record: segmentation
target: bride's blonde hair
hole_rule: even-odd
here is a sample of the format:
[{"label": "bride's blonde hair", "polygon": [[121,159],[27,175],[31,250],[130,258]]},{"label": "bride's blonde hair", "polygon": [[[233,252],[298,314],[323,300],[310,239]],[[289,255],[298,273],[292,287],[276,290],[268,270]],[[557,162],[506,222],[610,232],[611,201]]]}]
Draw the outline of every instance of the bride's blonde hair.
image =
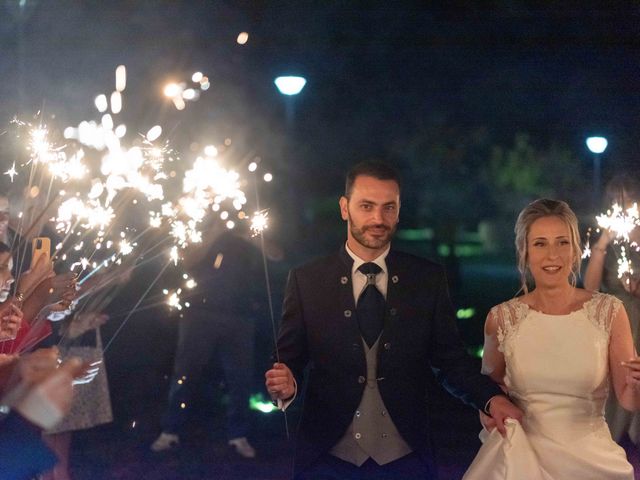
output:
[{"label": "bride's blonde hair", "polygon": [[530,228],[533,223],[540,218],[552,216],[560,219],[569,227],[570,235],[570,240],[574,254],[574,258],[571,271],[571,284],[575,287],[579,273],[582,254],[582,250],[577,217],[566,202],[562,201],[543,198],[536,200],[525,207],[520,213],[516,222],[515,229],[515,244],[517,253],[518,269],[520,273],[521,285],[521,290],[528,294],[528,252],[527,239]]}]

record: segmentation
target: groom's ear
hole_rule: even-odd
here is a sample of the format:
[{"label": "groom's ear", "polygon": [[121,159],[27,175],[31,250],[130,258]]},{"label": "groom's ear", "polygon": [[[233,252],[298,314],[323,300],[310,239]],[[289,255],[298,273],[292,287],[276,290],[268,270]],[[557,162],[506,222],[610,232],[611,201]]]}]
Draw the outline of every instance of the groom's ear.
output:
[{"label": "groom's ear", "polygon": [[341,216],[344,221],[348,220],[348,198],[344,196],[343,196],[339,199],[339,203],[341,214]]}]

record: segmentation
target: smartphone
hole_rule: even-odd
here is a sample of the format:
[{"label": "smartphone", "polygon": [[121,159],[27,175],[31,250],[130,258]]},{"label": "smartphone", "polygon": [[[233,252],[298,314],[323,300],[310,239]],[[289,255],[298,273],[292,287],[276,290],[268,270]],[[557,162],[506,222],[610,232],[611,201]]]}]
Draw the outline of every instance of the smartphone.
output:
[{"label": "smartphone", "polygon": [[46,261],[50,261],[51,243],[49,237],[37,237],[32,240],[32,249],[31,266],[33,267],[40,257],[40,256],[44,256]]}]

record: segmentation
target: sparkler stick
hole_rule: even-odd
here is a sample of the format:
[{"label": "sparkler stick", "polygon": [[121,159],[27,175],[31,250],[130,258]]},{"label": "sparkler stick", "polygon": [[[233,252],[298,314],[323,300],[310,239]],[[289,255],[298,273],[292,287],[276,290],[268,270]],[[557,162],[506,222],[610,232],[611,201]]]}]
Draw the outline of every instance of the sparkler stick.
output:
[{"label": "sparkler stick", "polygon": [[103,356],[120,332],[124,327],[137,308],[142,302],[146,296],[157,282],[171,262],[169,259],[165,264],[161,270],[138,300],[135,305],[129,313],[122,322],[118,328],[109,341],[103,349]]},{"label": "sparkler stick", "polygon": [[[256,234],[260,234],[260,241],[264,275],[267,294],[270,318],[271,323],[274,348],[277,362],[280,363],[280,359],[279,350],[277,342],[277,330],[272,299],[271,285],[264,238],[264,228]],[[260,209],[260,201],[258,185],[254,177],[254,188],[256,200],[256,205],[259,212]],[[291,439],[290,438],[288,419],[286,410],[284,410],[283,415],[287,440]],[[262,225],[266,227],[266,223]]]}]

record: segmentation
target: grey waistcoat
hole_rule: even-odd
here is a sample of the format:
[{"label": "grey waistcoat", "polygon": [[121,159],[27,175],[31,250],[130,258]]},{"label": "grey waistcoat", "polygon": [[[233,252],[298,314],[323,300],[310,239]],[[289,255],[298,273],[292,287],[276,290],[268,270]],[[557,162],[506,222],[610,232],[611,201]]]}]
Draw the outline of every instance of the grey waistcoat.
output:
[{"label": "grey waistcoat", "polygon": [[399,433],[386,409],[378,388],[377,371],[377,356],[379,341],[379,337],[375,344],[369,349],[363,340],[366,355],[367,375],[366,385],[361,401],[350,425],[341,440],[330,450],[331,454],[347,462],[360,466],[370,457],[379,465],[383,465],[398,459],[412,452],[411,448],[404,440]]}]

